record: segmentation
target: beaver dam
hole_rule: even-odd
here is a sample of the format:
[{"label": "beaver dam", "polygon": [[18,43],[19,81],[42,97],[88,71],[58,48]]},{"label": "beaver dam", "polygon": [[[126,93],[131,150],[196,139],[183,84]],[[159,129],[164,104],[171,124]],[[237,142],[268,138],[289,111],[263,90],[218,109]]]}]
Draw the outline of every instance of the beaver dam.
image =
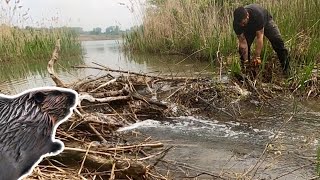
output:
[{"label": "beaver dam", "polygon": [[[80,94],[80,102],[72,118],[59,126],[56,138],[64,142],[65,148],[63,152],[57,156],[46,158],[38,165],[27,179],[261,179],[261,175],[267,166],[264,162],[275,156],[280,156],[281,152],[274,147],[278,140],[277,137],[286,123],[291,121],[295,113],[290,109],[285,117],[284,123],[269,140],[246,171],[236,172],[229,169],[213,172],[193,165],[183,163],[167,158],[167,154],[175,147],[164,141],[158,140],[137,131],[119,131],[119,129],[146,120],[164,121],[174,117],[188,116],[215,117],[220,117],[242,123],[254,123],[246,120],[244,111],[251,108],[261,109],[266,108],[273,109],[273,100],[282,97],[287,90],[275,85],[262,84],[258,86],[252,81],[245,77],[242,82],[234,81],[222,83],[210,78],[162,77],[110,69],[104,65],[96,64],[92,66],[78,66],[73,68],[90,68],[104,71],[103,75],[96,77],[88,77],[80,81],[69,84],[62,82],[52,68],[58,59],[59,43],[58,43],[51,59],[48,64],[48,70],[56,86],[72,88]],[[316,160],[314,155],[313,157],[294,157],[299,161],[308,162],[290,171],[280,173],[275,179],[281,179],[306,167],[312,169],[316,175]]]}]

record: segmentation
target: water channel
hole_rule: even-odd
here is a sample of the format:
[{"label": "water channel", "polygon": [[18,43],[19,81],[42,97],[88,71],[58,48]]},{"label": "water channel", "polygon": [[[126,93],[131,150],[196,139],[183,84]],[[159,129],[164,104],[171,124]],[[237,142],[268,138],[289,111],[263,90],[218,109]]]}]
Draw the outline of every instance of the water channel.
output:
[{"label": "water channel", "polygon": [[[235,176],[244,172],[258,160],[266,144],[276,135],[277,139],[269,149],[269,157],[261,166],[256,177],[262,179],[273,179],[279,177],[279,179],[309,179],[315,176],[315,169],[308,165],[314,160],[316,149],[319,145],[318,140],[320,136],[320,106],[315,101],[299,102],[294,103],[290,101],[282,100],[274,103],[274,107],[257,115],[258,108],[253,105],[245,108],[243,116],[247,118],[244,122],[225,119],[207,119],[200,117],[180,117],[161,122],[150,119],[119,130],[125,132],[132,129],[138,130],[156,139],[163,140],[169,145],[174,145],[173,150],[168,154],[168,158],[184,163],[188,163],[211,172],[232,172]],[[115,69],[126,70],[135,72],[146,73],[187,76],[212,75],[210,63],[188,58],[177,56],[129,55],[123,53],[120,49],[119,41],[111,40],[103,41],[86,41],[82,42],[85,53],[83,58],[75,58],[61,59],[55,69],[64,82],[72,82],[89,76],[98,76],[106,72],[95,70],[71,68],[76,65],[93,65],[92,61]],[[17,93],[29,88],[54,85],[46,70],[47,60],[32,60],[27,63],[1,63],[0,68],[0,92],[7,94]],[[297,107],[297,112],[292,120],[286,124],[284,129],[280,129],[285,121],[290,117],[293,107]],[[198,179],[212,179],[208,176],[199,176]],[[247,123],[248,119],[256,123]],[[284,173],[293,172],[282,177]]]}]

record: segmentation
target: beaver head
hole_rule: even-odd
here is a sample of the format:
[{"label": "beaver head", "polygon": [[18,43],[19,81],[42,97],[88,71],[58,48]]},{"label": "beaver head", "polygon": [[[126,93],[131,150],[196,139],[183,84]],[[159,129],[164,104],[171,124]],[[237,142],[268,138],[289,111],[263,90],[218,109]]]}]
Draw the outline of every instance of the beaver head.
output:
[{"label": "beaver head", "polygon": [[71,113],[70,108],[74,106],[76,97],[74,93],[68,92],[64,92],[56,90],[53,90],[49,91],[39,91],[34,93],[30,93],[29,96],[30,97],[29,101],[33,101],[35,105],[34,108],[38,108],[43,114],[47,114],[50,122],[54,125],[56,125],[59,121],[60,120],[64,119],[64,118]]},{"label": "beaver head", "polygon": [[0,97],[0,179],[16,179],[27,173],[34,165],[41,160],[43,156],[49,153],[54,153],[62,149],[63,143],[54,139],[55,132],[58,125],[71,115],[72,110],[75,106],[77,99],[77,95],[75,91],[63,88],[50,87],[50,88],[33,89],[13,97],[6,96]]}]

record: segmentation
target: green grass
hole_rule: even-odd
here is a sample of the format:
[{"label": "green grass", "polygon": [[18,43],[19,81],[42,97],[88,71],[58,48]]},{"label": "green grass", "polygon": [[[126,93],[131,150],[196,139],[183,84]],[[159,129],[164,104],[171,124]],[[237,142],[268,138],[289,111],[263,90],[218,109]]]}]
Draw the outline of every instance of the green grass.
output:
[{"label": "green grass", "polygon": [[[320,4],[318,0],[300,0],[282,1],[242,0],[186,0],[182,1],[170,0],[153,0],[151,4],[143,16],[143,24],[134,31],[124,37],[126,49],[135,52],[162,53],[169,54],[183,54],[187,56],[191,55],[209,61],[214,61],[218,47],[224,58],[224,60],[231,59],[227,64],[229,69],[237,69],[234,65],[234,58],[239,59],[237,51],[237,39],[232,27],[233,11],[236,7],[250,3],[259,3],[270,11],[279,28],[286,46],[290,51],[292,72],[295,76],[292,85],[304,84],[305,80],[311,78],[310,69],[313,69],[315,65],[319,63],[320,55],[319,51],[320,47]],[[278,62],[269,60],[276,54],[271,47],[270,42],[264,47],[262,56],[264,64],[262,70],[268,71],[271,69],[265,69],[268,62]],[[225,58],[230,56],[233,58]]]}]

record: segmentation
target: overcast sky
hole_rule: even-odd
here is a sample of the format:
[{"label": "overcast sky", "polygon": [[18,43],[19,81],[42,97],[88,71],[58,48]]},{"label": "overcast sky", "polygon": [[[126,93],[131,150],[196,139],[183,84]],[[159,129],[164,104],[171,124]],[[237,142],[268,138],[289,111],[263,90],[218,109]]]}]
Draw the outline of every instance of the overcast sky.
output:
[{"label": "overcast sky", "polygon": [[[137,10],[138,4],[143,4],[146,0],[19,0],[11,0],[9,3],[11,8],[16,4],[15,1],[19,1],[18,6],[22,6],[19,11],[21,17],[26,11],[28,15],[23,17],[32,17],[25,21],[19,23],[24,25],[29,24],[52,25],[54,26],[65,25],[77,27],[82,27],[86,30],[91,30],[96,27],[100,27],[104,29],[109,26],[119,25],[123,30],[139,23],[139,20],[141,16],[141,10]],[[4,7],[8,14],[13,12],[12,9],[10,11],[6,3],[7,0],[1,0],[2,11]],[[53,20],[54,17],[58,17]]]}]

